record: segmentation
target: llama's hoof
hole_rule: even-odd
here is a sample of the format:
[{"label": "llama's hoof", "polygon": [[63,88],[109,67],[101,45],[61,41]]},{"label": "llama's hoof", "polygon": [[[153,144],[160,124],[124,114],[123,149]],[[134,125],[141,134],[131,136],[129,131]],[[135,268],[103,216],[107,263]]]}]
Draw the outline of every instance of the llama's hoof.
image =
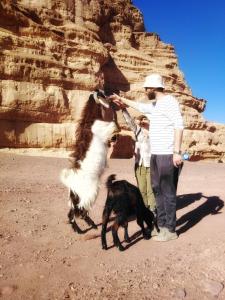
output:
[{"label": "llama's hoof", "polygon": [[72,227],[74,231],[75,232],[79,234],[83,234],[84,233],[78,226],[73,223],[71,223]]}]

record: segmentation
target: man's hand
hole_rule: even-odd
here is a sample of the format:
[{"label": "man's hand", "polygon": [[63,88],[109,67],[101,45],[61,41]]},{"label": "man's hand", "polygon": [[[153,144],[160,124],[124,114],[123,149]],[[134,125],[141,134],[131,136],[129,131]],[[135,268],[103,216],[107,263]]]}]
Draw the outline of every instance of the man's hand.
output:
[{"label": "man's hand", "polygon": [[180,154],[173,154],[173,163],[175,167],[180,167],[178,166],[182,164],[182,158]]},{"label": "man's hand", "polygon": [[109,100],[110,100],[114,103],[121,109],[126,109],[124,108],[129,107],[127,105],[122,102],[120,96],[116,95],[118,94],[114,94],[110,96],[109,95]]},{"label": "man's hand", "polygon": [[121,108],[119,109],[125,110],[128,106],[125,104],[121,102],[119,106]]},{"label": "man's hand", "polygon": [[120,96],[114,93],[112,94],[114,95],[110,95],[108,98],[114,102],[116,100],[120,101],[118,100],[120,100]]}]

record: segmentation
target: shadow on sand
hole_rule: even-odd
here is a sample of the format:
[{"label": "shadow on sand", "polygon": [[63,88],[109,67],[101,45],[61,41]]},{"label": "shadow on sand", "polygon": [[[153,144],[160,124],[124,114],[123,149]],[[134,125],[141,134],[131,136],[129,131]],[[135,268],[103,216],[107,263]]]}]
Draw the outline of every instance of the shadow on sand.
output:
[{"label": "shadow on sand", "polygon": [[188,212],[182,216],[177,220],[177,226],[181,226],[177,231],[178,234],[181,234],[185,232],[198,223],[205,217],[210,214],[212,215],[217,214],[222,212],[219,211],[223,208],[224,204],[224,201],[222,200],[217,196],[213,196],[207,197],[205,196],[201,193],[194,193],[196,194],[192,194],[182,195],[178,196],[177,206],[177,210],[181,209],[203,198],[206,198],[205,202],[200,205],[196,208],[191,211]]}]

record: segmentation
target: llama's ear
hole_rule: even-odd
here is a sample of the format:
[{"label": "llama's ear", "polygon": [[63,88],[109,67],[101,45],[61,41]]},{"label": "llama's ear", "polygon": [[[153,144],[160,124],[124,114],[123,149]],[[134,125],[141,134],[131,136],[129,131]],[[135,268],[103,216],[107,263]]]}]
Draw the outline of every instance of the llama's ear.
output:
[{"label": "llama's ear", "polygon": [[93,93],[93,97],[96,103],[99,104],[100,104],[106,108],[109,108],[109,103],[105,96],[103,95],[105,94],[99,95],[101,94],[97,91],[96,91],[94,92]]},{"label": "llama's ear", "polygon": [[97,94],[97,92],[93,92],[92,94],[94,99],[97,104],[99,104],[99,100]]}]

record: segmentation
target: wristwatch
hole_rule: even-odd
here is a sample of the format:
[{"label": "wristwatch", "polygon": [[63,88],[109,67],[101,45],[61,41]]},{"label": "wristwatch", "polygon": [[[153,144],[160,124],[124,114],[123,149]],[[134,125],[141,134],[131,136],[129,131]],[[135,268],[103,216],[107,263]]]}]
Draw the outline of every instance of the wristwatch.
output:
[{"label": "wristwatch", "polygon": [[175,151],[172,153],[176,154],[181,155],[181,151]]}]

